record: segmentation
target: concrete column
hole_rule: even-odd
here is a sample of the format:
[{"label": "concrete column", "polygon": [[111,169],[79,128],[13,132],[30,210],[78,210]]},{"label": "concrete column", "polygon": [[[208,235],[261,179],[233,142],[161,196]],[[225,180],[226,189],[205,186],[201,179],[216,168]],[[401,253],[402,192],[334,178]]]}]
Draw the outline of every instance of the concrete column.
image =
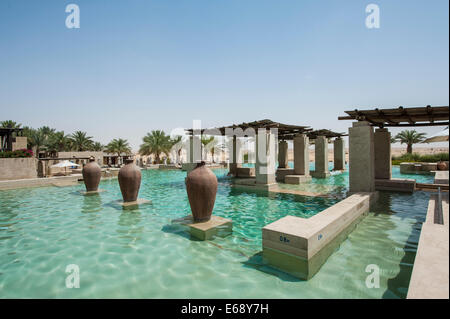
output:
[{"label": "concrete column", "polygon": [[232,144],[232,148],[230,151],[230,169],[229,167],[230,173],[232,173],[235,177],[237,174],[237,168],[242,167],[242,161],[241,144],[240,139],[239,141],[235,135],[233,137]]},{"label": "concrete column", "polygon": [[334,170],[345,170],[345,141],[340,137],[335,139],[333,144],[334,158]]},{"label": "concrete column", "polygon": [[256,163],[255,167],[256,183],[259,184],[271,184],[275,183],[275,135],[270,133],[269,131],[259,130],[256,139]]},{"label": "concrete column", "polygon": [[373,129],[369,122],[365,121],[358,122],[354,122],[353,127],[349,128],[349,185],[351,193],[358,192],[375,192],[375,168],[374,164],[375,160],[374,137]]},{"label": "concrete column", "polygon": [[278,168],[288,168],[288,145],[287,141],[281,141],[279,142],[278,153]]},{"label": "concrete column", "polygon": [[375,179],[391,179],[392,169],[391,142],[390,144],[391,135],[387,128],[383,128],[376,129],[374,134],[375,164]]},{"label": "concrete column", "polygon": [[293,141],[294,151],[294,175],[303,175],[308,176],[310,175],[309,166],[309,137],[305,134],[301,134],[294,137]]},{"label": "concrete column", "polygon": [[328,159],[328,141],[326,137],[324,136],[318,136],[315,141],[315,170],[313,174],[312,173],[313,177],[320,178],[325,178],[329,176]]}]

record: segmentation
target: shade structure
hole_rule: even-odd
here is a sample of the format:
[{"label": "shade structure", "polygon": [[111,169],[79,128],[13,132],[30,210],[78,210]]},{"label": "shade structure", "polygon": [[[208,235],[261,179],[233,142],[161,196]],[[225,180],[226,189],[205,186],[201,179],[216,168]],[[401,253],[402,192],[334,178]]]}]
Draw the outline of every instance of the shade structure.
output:
[{"label": "shade structure", "polygon": [[435,134],[429,137],[425,140],[424,139],[424,143],[441,142],[449,141],[449,127],[448,127],[442,131]]},{"label": "shade structure", "polygon": [[64,161],[58,163],[51,166],[52,167],[66,167],[79,166],[81,166],[77,164],[69,161],[68,160],[64,160]]}]

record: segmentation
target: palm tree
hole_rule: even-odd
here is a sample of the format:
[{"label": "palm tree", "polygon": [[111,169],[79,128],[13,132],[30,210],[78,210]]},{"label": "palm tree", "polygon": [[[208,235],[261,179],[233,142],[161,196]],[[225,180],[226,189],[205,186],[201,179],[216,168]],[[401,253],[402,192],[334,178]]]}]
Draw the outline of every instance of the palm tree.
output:
[{"label": "palm tree", "polygon": [[33,149],[34,147],[34,153],[37,158],[39,157],[39,153],[41,149],[46,149],[47,136],[40,130],[38,129],[39,130],[29,129],[28,127],[27,134],[27,140],[29,147]]},{"label": "palm tree", "polygon": [[106,151],[110,153],[116,153],[118,156],[118,158],[121,158],[121,154],[124,153],[129,154],[131,153],[131,149],[127,140],[119,138],[120,139],[114,139],[107,145],[106,146]]},{"label": "palm tree", "polygon": [[163,152],[168,156],[171,149],[173,145],[169,135],[166,135],[164,131],[160,130],[154,130],[150,132],[152,133],[147,133],[147,135],[143,137],[143,144],[140,145],[139,153],[142,155],[149,155],[154,154],[156,163],[159,164],[160,162],[160,156]]},{"label": "palm tree", "polygon": [[420,143],[425,139],[426,133],[418,133],[417,131],[413,130],[404,130],[396,135],[395,139],[397,140],[402,144],[407,144],[407,153],[411,154],[412,152],[412,145],[418,143]]},{"label": "palm tree", "polygon": [[0,127],[5,128],[20,128],[21,126],[21,124],[11,120],[7,120],[5,121],[1,121],[0,123]]},{"label": "palm tree", "polygon": [[70,149],[70,140],[68,136],[64,134],[64,131],[59,131],[49,135],[48,138],[46,142],[47,150],[51,153],[55,154],[58,152],[66,151]]},{"label": "palm tree", "polygon": [[92,137],[91,136],[87,136],[87,132],[77,131],[70,136],[72,147],[75,151],[85,151],[90,149],[93,143]]},{"label": "palm tree", "polygon": [[183,148],[182,141],[182,136],[178,135],[174,137],[170,142],[172,146],[171,145],[171,149],[174,147],[177,155],[177,163],[178,163],[181,156],[182,146]]},{"label": "palm tree", "polygon": [[201,142],[203,144],[205,151],[205,158],[206,160],[206,155],[208,150],[209,150],[212,156],[212,160],[214,163],[214,158],[215,148],[218,143],[214,136],[209,137],[209,138],[205,136],[204,138],[202,135]]},{"label": "palm tree", "polygon": [[99,142],[94,142],[91,148],[92,148],[93,151],[99,151],[97,152],[103,151],[104,147],[105,149],[104,145],[103,145]]}]

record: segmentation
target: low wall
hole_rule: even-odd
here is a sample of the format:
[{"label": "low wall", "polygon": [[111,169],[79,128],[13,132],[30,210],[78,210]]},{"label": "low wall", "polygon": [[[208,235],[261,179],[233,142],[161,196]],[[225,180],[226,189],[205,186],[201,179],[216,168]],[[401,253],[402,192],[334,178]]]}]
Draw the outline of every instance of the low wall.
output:
[{"label": "low wall", "polygon": [[287,216],[267,225],[262,229],[263,247],[263,261],[273,267],[302,279],[311,279],[328,258],[354,228],[360,219],[369,212],[370,204],[377,199],[377,192],[372,193],[356,193],[340,202],[310,218],[304,218],[292,216]]},{"label": "low wall", "polygon": [[400,173],[405,174],[431,174],[432,171],[436,171],[438,169],[437,167],[437,163],[422,163],[416,162],[418,163],[414,163],[402,162],[404,163],[400,163]]},{"label": "low wall", "polygon": [[37,160],[33,157],[31,158],[0,158],[0,180],[13,180],[22,179],[37,178]]}]

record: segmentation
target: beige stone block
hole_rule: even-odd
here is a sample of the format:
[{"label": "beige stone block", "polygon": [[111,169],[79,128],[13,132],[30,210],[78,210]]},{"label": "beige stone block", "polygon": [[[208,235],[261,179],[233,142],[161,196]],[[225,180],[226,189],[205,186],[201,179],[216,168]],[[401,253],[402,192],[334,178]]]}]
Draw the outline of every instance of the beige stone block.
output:
[{"label": "beige stone block", "polygon": [[310,176],[298,175],[286,175],[284,181],[287,184],[300,184],[308,182],[312,180],[312,177]]},{"label": "beige stone block", "polygon": [[217,236],[223,237],[228,235],[232,233],[232,221],[219,216],[212,215],[210,220],[205,222],[194,222],[192,215],[189,215],[182,218],[178,219],[172,221],[172,223],[176,223],[180,224],[185,225],[189,227],[191,236],[201,240],[209,240]]},{"label": "beige stone block", "polygon": [[287,216],[267,225],[262,229],[263,247],[263,260],[268,264],[302,279],[309,279],[317,272],[326,260],[348,235],[363,216],[368,213],[371,202],[377,197],[377,193],[356,193],[340,202],[310,218],[303,218],[292,216]]}]

